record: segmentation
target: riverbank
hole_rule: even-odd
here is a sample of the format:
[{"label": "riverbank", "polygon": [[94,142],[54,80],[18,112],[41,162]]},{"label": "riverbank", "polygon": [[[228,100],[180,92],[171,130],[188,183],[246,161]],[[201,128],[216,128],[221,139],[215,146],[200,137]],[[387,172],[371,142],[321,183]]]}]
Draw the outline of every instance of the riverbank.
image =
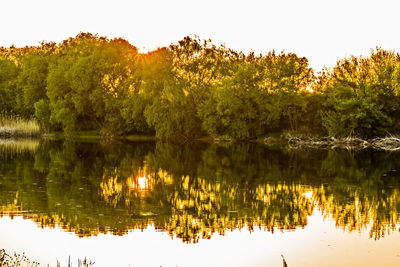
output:
[{"label": "riverbank", "polygon": [[350,137],[338,138],[327,136],[319,137],[284,134],[279,135],[275,134],[264,138],[238,140],[229,138],[209,137],[205,137],[198,140],[209,143],[223,144],[224,143],[250,143],[252,142],[264,144],[270,146],[287,146],[292,149],[319,148],[326,148],[333,149],[337,148],[344,149],[350,149],[354,150],[371,148],[376,150],[395,151],[400,150],[400,138],[394,136],[384,137],[378,137],[370,139],[363,139],[356,137]]},{"label": "riverbank", "polygon": [[35,119],[25,119],[17,117],[11,116],[2,115],[0,118],[0,138],[4,139],[9,138],[22,138],[39,137],[41,134],[40,127],[38,123]]},{"label": "riverbank", "polygon": [[400,138],[394,137],[379,137],[371,139],[366,140],[355,137],[338,138],[332,137],[323,137],[319,138],[311,137],[295,137],[289,136],[287,140],[287,144],[292,148],[331,148],[354,149],[363,149],[370,148],[379,150],[392,151],[396,151],[400,150]]},{"label": "riverbank", "polygon": [[[232,138],[204,136],[193,140],[211,144],[238,143],[261,143],[267,145],[287,146],[292,149],[315,148],[325,148],[357,149],[364,149],[369,148],[388,151],[396,151],[400,150],[400,138],[394,136],[384,137],[378,137],[370,139],[363,139],[356,137],[337,138],[328,136],[322,137],[318,137],[295,135],[275,134],[267,137],[256,139],[246,139],[240,140]],[[115,141],[157,141],[161,140],[153,135],[139,135],[117,136],[105,138],[96,131],[81,131],[71,136],[67,136],[61,132],[45,133],[41,133],[39,127],[36,122],[28,121],[15,121],[7,124],[0,123],[0,140],[13,140],[13,142],[20,140],[25,140],[31,138],[41,138],[53,140],[62,139],[68,139],[102,141],[110,142]],[[161,139],[162,140],[171,141],[181,143],[177,140]],[[189,140],[185,140],[185,143]]]},{"label": "riverbank", "polygon": [[23,138],[34,137],[38,137],[40,136],[40,132],[38,131],[28,131],[20,129],[13,128],[8,126],[1,126],[0,129],[0,138],[6,139],[7,138]]}]

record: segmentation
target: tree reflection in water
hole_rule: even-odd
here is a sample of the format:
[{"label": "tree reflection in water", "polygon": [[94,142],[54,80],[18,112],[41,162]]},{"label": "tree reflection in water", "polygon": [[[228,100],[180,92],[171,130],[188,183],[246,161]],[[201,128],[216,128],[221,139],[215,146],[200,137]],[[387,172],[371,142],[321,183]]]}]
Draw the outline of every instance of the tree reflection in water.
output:
[{"label": "tree reflection in water", "polygon": [[367,150],[352,152],[337,150],[310,150],[294,151],[268,148],[261,145],[249,144],[209,145],[198,143],[180,146],[161,142],[103,144],[53,141],[40,143],[32,153],[32,148],[0,149],[0,212],[2,216],[21,215],[34,221],[43,226],[59,226],[80,236],[110,232],[119,236],[133,229],[143,229],[150,225],[186,242],[196,242],[201,238],[210,238],[215,233],[223,234],[227,231],[240,228],[253,229],[257,227],[270,231],[293,229],[306,226],[308,216],[317,210],[334,219],[337,225],[349,231],[364,231],[368,228],[371,238],[378,239],[393,231],[399,231],[400,155]]}]

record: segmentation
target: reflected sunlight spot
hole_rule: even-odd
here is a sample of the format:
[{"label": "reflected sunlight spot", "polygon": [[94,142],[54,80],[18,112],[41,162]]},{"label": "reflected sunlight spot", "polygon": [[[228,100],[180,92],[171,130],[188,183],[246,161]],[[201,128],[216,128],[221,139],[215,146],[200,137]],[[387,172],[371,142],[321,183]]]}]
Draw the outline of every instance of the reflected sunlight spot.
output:
[{"label": "reflected sunlight spot", "polygon": [[301,195],[304,197],[310,200],[311,200],[313,195],[313,191],[310,190],[310,191],[305,192]]},{"label": "reflected sunlight spot", "polygon": [[306,92],[313,93],[314,92],[313,87],[312,85],[308,85],[305,89]]},{"label": "reflected sunlight spot", "polygon": [[139,176],[136,181],[133,181],[132,184],[132,188],[135,189],[142,191],[147,190],[149,190],[151,186],[150,181],[150,177],[145,175],[143,176]]},{"label": "reflected sunlight spot", "polygon": [[140,189],[147,189],[148,185],[148,182],[146,177],[139,177],[138,180],[138,184]]}]

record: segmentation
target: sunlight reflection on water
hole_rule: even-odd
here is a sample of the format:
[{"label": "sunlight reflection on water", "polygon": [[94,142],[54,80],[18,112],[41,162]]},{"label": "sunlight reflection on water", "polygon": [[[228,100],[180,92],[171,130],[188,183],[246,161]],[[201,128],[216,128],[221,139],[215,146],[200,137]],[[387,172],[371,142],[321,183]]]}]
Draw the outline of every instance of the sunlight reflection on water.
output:
[{"label": "sunlight reflection on water", "polygon": [[178,146],[165,143],[145,143],[102,145],[95,143],[46,142],[33,145],[10,146],[0,151],[0,247],[10,252],[26,253],[28,257],[41,263],[54,265],[57,259],[66,262],[70,254],[74,259],[87,257],[97,262],[94,266],[282,266],[281,253],[290,266],[399,266],[400,252],[395,244],[400,243],[399,225],[400,181],[400,154],[364,150],[357,152],[326,150],[300,151],[273,149],[258,145],[234,144],[227,146],[202,145],[196,146]]}]

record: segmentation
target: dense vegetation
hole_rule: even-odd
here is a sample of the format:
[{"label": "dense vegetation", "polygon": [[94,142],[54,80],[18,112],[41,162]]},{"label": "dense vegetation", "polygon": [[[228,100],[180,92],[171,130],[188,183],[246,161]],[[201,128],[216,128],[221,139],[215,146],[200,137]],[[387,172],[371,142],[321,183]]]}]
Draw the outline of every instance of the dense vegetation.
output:
[{"label": "dense vegetation", "polygon": [[400,129],[399,111],[400,73],[400,56],[394,52],[376,48],[369,57],[351,57],[339,60],[336,66],[317,75],[308,65],[308,60],[291,53],[277,53],[273,51],[259,55],[237,52],[222,46],[216,46],[208,40],[187,37],[175,44],[144,54],[138,52],[137,48],[122,39],[109,39],[86,33],[82,33],[61,43],[43,43],[39,46],[19,48],[14,47],[0,48],[0,112],[26,118],[36,117],[43,131],[63,131],[69,136],[79,131],[94,130],[105,136],[126,135],[138,133],[149,133],[161,138],[191,139],[207,135],[240,139],[259,138],[274,132],[287,132],[319,135],[372,137],[398,133]]}]

